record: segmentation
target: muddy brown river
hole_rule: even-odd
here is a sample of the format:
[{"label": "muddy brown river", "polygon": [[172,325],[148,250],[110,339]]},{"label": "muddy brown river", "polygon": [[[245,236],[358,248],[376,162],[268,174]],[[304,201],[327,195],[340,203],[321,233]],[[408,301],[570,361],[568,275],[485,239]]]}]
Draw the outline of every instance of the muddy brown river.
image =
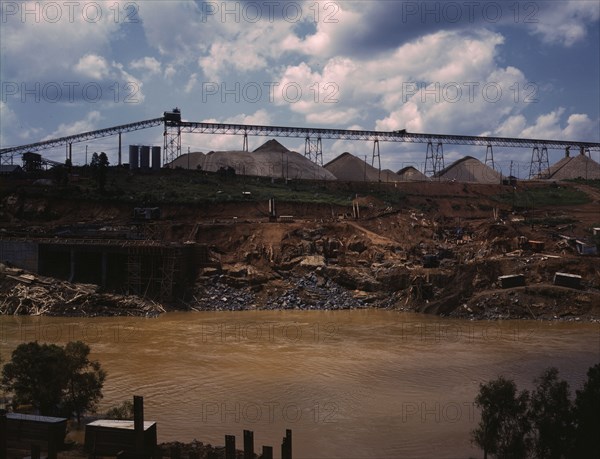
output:
[{"label": "muddy brown river", "polygon": [[584,323],[549,323],[522,321],[474,322],[379,310],[346,311],[278,311],[198,313],[169,313],[156,318],[96,318],[0,317],[0,354],[5,362],[17,344],[34,340],[62,344],[75,339],[86,341],[108,374],[101,411],[135,395],[145,396],[145,419],[158,421],[159,441],[196,439],[218,445],[224,444],[224,434],[234,434],[241,448],[243,429],[253,430],[257,451],[264,445],[273,445],[277,453],[286,429],[292,429],[294,458],[455,458],[482,457],[481,452],[470,445],[469,434],[480,418],[473,404],[479,383],[501,375],[515,379],[519,388],[532,388],[532,379],[548,366],[557,366],[562,377],[570,382],[572,394],[581,385],[588,367],[600,361],[600,325]]}]

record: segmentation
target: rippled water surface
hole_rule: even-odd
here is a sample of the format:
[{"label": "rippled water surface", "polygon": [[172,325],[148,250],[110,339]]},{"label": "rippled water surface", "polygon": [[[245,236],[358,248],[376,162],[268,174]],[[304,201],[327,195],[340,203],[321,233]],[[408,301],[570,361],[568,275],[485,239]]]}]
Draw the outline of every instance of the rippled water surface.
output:
[{"label": "rippled water surface", "polygon": [[108,372],[101,409],[105,409],[135,395],[145,396],[145,419],[158,421],[159,441],[197,439],[222,446],[225,434],[236,435],[241,448],[243,429],[253,430],[257,451],[264,443],[278,450],[286,428],[292,429],[294,457],[311,458],[431,458],[481,457],[480,452],[469,444],[469,431],[476,426],[479,416],[472,403],[480,382],[502,375],[515,379],[520,388],[531,388],[533,378],[549,365],[557,366],[573,390],[580,387],[588,367],[600,360],[600,326],[591,324],[522,322],[473,322],[386,311],[364,310],[356,311],[280,311],[197,313],[167,313],[158,318],[70,318],[0,317],[0,353],[5,362],[17,344],[33,340],[61,343],[78,338],[91,344],[93,355]]}]

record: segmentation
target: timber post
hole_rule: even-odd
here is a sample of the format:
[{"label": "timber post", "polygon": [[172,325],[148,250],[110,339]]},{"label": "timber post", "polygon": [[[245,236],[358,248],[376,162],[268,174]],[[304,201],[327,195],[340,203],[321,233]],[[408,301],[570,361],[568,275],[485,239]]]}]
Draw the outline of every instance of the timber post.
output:
[{"label": "timber post", "polygon": [[253,431],[247,430],[243,430],[244,444],[244,459],[254,459],[254,438]]}]

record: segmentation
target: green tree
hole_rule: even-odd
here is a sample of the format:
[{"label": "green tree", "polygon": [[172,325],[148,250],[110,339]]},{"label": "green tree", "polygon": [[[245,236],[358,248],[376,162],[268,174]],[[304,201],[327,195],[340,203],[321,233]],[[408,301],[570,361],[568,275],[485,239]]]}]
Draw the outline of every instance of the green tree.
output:
[{"label": "green tree", "polygon": [[90,163],[90,167],[92,171],[92,174],[96,181],[100,190],[104,191],[105,189],[108,167],[110,163],[107,156],[104,152],[98,153],[94,152]]},{"label": "green tree", "polygon": [[475,400],[476,404],[481,411],[481,419],[478,427],[472,431],[472,441],[484,450],[484,459],[491,453],[500,459],[510,459],[526,458],[529,449],[527,437],[529,430],[529,423],[527,417],[527,407],[529,396],[528,392],[524,391],[518,394],[514,381],[500,377],[480,386],[480,390]]},{"label": "green tree", "polygon": [[13,405],[31,404],[43,415],[65,415],[70,417],[75,413],[79,422],[83,412],[94,410],[98,402],[102,397],[102,389],[106,376],[98,362],[89,360],[90,347],[80,341],[68,343],[65,348],[52,344],[40,344],[36,342],[21,344],[13,351],[11,361],[6,364],[2,371],[2,382],[7,390],[13,393]]},{"label": "green tree", "polygon": [[80,423],[82,414],[86,412],[94,412],[98,403],[102,397],[102,388],[106,377],[106,373],[101,367],[99,361],[89,361],[90,347],[81,341],[67,343],[65,350],[67,365],[68,382],[64,392],[63,403],[68,414],[75,413],[78,423]]},{"label": "green tree", "polygon": [[567,382],[558,378],[558,368],[548,368],[535,381],[536,387],[531,395],[529,417],[532,423],[533,447],[534,457],[542,459],[560,459],[569,453],[573,436],[572,404],[569,397],[569,387]]},{"label": "green tree", "polygon": [[13,393],[13,405],[31,404],[43,415],[53,415],[58,414],[58,408],[62,398],[62,393],[66,383],[66,363],[64,357],[64,350],[58,346],[31,342],[20,345],[13,351],[11,361],[4,366],[2,372],[2,381],[6,390]]},{"label": "green tree", "polygon": [[575,429],[575,443],[572,457],[583,459],[600,457],[600,413],[600,363],[588,369],[587,380],[581,390],[576,391],[576,397],[574,407]]},{"label": "green tree", "polygon": [[93,170],[93,168],[97,168],[99,165],[99,156],[97,152],[94,152],[92,155],[91,160],[89,165]]},{"label": "green tree", "polygon": [[133,420],[134,418],[133,402],[130,400],[126,400],[119,405],[115,406],[107,411],[105,415],[107,419],[127,420]]}]

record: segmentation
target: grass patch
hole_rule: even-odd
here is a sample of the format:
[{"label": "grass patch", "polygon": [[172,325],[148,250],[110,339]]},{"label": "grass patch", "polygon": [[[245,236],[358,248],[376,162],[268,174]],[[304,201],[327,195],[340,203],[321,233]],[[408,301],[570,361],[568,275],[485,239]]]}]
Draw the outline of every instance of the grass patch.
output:
[{"label": "grass patch", "polygon": [[578,184],[588,185],[597,189],[600,189],[600,179],[589,180],[581,179],[570,179],[565,181]]},{"label": "grass patch", "polygon": [[516,209],[527,209],[556,206],[569,206],[585,204],[591,201],[590,197],[582,191],[569,187],[552,185],[542,187],[538,187],[522,190],[504,193],[492,197],[492,199],[505,204],[510,204]]},{"label": "grass patch", "polygon": [[53,186],[37,187],[24,184],[6,192],[17,192],[22,195],[34,197],[79,199],[89,201],[125,202],[133,205],[148,206],[164,204],[190,204],[232,202],[263,202],[271,198],[284,202],[290,202],[350,206],[356,196],[373,196],[388,206],[399,205],[406,201],[406,194],[386,183],[346,183],[334,181],[304,180],[292,180],[274,179],[263,177],[231,176],[224,177],[217,174],[190,170],[161,170],[160,172],[132,173],[124,169],[110,168],[107,175],[106,191],[100,192],[95,181],[87,175],[85,170],[77,171],[79,178],[65,186]]}]

